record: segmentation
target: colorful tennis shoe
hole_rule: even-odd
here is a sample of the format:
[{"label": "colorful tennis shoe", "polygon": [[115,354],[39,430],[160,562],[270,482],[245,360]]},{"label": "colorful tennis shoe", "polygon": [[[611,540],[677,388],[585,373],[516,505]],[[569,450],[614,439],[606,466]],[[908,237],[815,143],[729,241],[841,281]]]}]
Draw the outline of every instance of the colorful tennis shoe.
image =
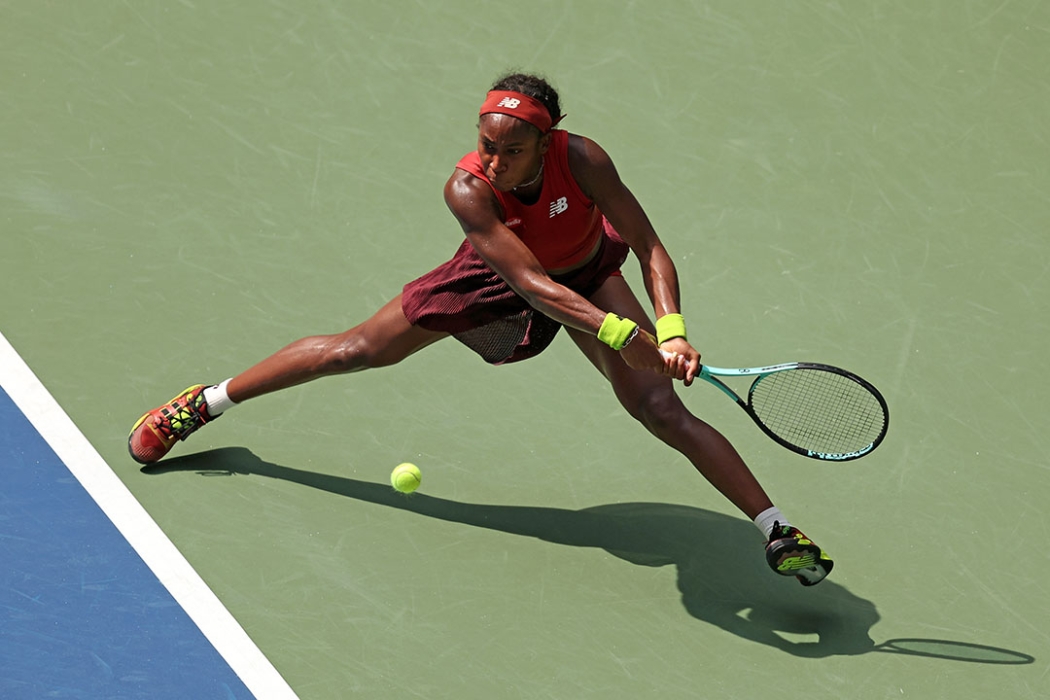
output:
[{"label": "colorful tennis shoe", "polygon": [[196,385],[188,388],[167,403],[146,413],[134,425],[128,440],[129,453],[134,460],[145,465],[153,464],[163,458],[171,449],[177,441],[184,440],[200,427],[218,417],[213,417],[208,413],[206,400],[203,393],[205,385]]},{"label": "colorful tennis shoe", "polygon": [[803,586],[812,586],[823,580],[831,571],[834,565],[833,560],[817,545],[796,528],[791,526],[782,526],[776,521],[765,549],[767,562],[774,572],[786,576],[795,576]]}]

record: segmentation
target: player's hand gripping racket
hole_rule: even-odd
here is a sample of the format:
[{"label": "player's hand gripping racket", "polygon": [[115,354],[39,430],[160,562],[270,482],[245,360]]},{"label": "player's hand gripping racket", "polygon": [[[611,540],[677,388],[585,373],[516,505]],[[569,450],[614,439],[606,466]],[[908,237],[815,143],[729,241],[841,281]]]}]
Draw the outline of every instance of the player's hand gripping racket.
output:
[{"label": "player's hand gripping racket", "polygon": [[[738,404],[770,438],[792,451],[811,458],[828,461],[846,461],[861,457],[873,451],[883,441],[888,429],[888,409],[885,399],[873,385],[851,372],[824,364],[797,362],[763,367],[728,369],[702,365],[697,376],[714,385]],[[745,401],[717,377],[754,377]]]}]

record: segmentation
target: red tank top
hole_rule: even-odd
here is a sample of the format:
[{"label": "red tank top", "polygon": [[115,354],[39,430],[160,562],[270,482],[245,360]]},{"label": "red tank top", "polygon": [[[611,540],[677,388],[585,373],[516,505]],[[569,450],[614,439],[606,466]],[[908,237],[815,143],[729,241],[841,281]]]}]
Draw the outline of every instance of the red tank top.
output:
[{"label": "red tank top", "polygon": [[[570,171],[568,163],[568,132],[556,129],[551,132],[552,139],[544,158],[544,169],[542,190],[535,204],[526,205],[511,194],[492,189],[503,210],[504,222],[530,249],[545,269],[555,269],[571,267],[583,261],[593,249],[603,231],[602,214],[595,205],[580,189]],[[482,179],[492,187],[484,173],[478,153],[474,151],[463,157],[456,167]]]}]

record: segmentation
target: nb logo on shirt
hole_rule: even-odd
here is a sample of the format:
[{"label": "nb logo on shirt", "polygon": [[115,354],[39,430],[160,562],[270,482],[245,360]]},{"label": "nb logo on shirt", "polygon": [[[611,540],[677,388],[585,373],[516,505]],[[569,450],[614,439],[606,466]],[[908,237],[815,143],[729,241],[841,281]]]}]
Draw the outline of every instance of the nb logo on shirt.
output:
[{"label": "nb logo on shirt", "polygon": [[549,218],[552,218],[564,212],[568,209],[567,197],[561,197],[550,203],[550,213]]},{"label": "nb logo on shirt", "polygon": [[497,107],[503,107],[511,109],[515,109],[519,106],[521,101],[515,98],[505,97],[498,103]]}]

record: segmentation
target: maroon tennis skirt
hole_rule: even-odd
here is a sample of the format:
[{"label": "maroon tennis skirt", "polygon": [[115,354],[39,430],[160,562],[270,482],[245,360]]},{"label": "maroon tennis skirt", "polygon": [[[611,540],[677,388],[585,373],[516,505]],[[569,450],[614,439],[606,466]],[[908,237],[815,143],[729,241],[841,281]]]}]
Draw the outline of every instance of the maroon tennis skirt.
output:
[{"label": "maroon tennis skirt", "polygon": [[[551,344],[562,324],[535,310],[483,261],[468,241],[464,240],[452,259],[403,287],[402,308],[408,321],[425,329],[449,333],[490,363],[501,364],[523,360],[538,354]],[[604,233],[598,253],[583,268],[551,278],[589,299],[611,275],[617,275],[630,249],[608,222],[604,221]]]}]

